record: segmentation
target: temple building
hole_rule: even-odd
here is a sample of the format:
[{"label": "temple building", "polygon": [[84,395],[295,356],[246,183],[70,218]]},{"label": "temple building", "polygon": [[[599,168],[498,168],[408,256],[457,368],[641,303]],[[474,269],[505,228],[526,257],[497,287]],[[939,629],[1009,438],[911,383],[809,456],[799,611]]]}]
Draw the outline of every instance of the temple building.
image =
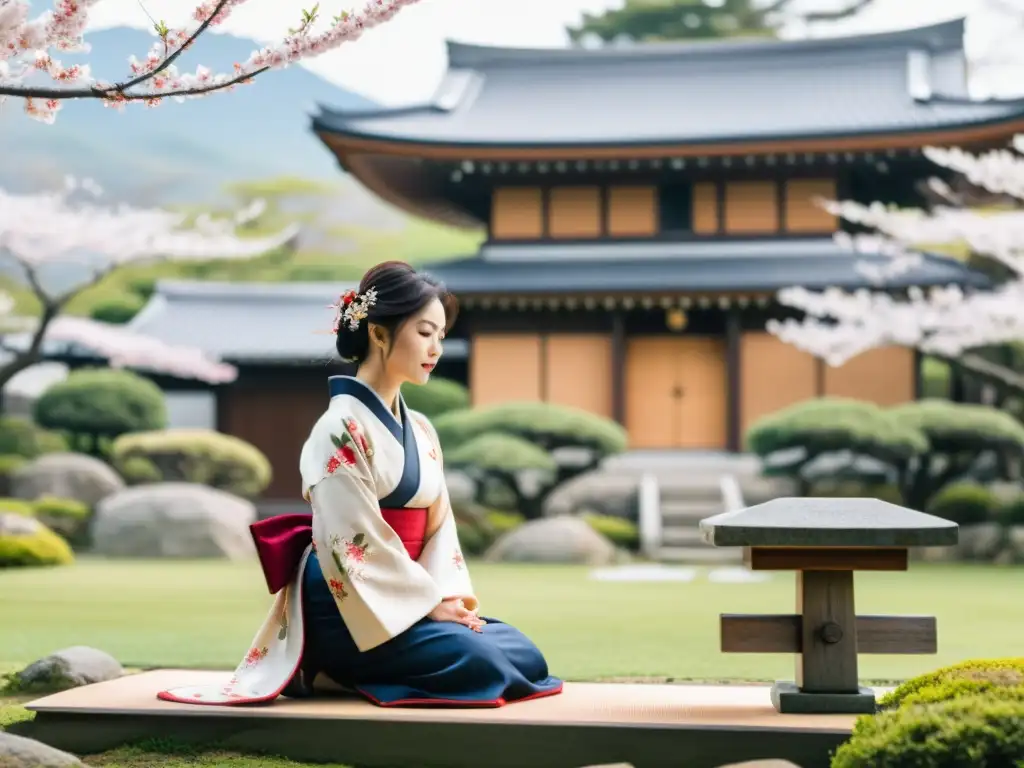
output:
[{"label": "temple building", "polygon": [[[320,111],[312,128],[344,168],[378,196],[416,215],[456,226],[486,228],[487,239],[477,254],[427,266],[458,295],[463,310],[454,335],[468,341],[468,380],[475,404],[536,399],[578,407],[622,422],[635,449],[741,450],[743,433],[754,420],[791,403],[821,395],[850,396],[889,405],[913,399],[919,391],[917,354],[905,348],[874,349],[834,369],[765,333],[765,321],[784,312],[772,298],[782,287],[871,287],[857,265],[866,258],[839,248],[831,236],[842,225],[815,202],[821,198],[919,205],[921,181],[937,173],[921,149],[936,144],[978,149],[1004,145],[1024,124],[1024,102],[979,102],[968,97],[962,20],[928,27],[868,36],[792,41],[738,41],[584,49],[529,50],[449,44],[449,69],[432,102],[419,106],[368,112]],[[929,255],[921,268],[884,283],[892,291],[983,280],[955,260]]]}]

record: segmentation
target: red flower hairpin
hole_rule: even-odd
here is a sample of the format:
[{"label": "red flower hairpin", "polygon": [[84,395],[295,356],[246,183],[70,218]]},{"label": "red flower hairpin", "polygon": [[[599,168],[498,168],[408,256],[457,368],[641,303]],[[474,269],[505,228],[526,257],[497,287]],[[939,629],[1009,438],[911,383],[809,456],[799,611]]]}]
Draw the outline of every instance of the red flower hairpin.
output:
[{"label": "red flower hairpin", "polygon": [[341,295],[335,304],[329,305],[334,311],[334,319],[332,329],[334,333],[338,332],[343,321],[351,331],[357,330],[361,321],[367,317],[370,308],[375,305],[377,294],[375,289],[371,287],[361,294],[354,290],[347,291]]}]

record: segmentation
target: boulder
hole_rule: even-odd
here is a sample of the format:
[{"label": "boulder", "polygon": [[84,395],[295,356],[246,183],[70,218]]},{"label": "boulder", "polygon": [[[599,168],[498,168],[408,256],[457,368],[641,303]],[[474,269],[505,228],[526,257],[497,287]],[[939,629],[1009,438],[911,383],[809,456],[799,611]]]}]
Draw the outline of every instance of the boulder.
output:
[{"label": "boulder", "polygon": [[124,671],[120,663],[107,653],[90,647],[82,646],[76,646],[58,651],[34,662],[15,675],[17,687],[37,690],[56,691],[116,679],[122,676]]},{"label": "boulder", "polygon": [[721,766],[718,768],[799,768],[801,767],[789,761],[780,759],[765,759],[736,763]]},{"label": "boulder", "polygon": [[77,767],[84,768],[84,764],[76,757],[68,753],[58,750],[40,742],[31,739],[0,731],[0,765],[4,768],[56,768]]},{"label": "boulder", "polygon": [[46,496],[75,499],[92,508],[102,500],[124,488],[126,484],[113,469],[101,460],[83,454],[71,453],[55,453],[42,456],[17,470],[11,478],[12,495],[17,498],[33,500]]},{"label": "boulder", "polygon": [[95,553],[110,557],[145,558],[157,557],[242,559],[254,556],[255,550],[249,527],[256,519],[255,506],[249,501],[203,485],[184,483],[159,483],[132,487],[106,498],[96,509],[92,533]]},{"label": "boulder", "polygon": [[629,474],[609,472],[600,468],[576,476],[561,484],[545,499],[543,510],[545,517],[581,514],[584,510],[633,520],[637,519],[637,505],[639,482],[638,478]]},{"label": "boulder", "polygon": [[956,548],[961,559],[967,560],[990,561],[994,559],[1003,548],[1005,541],[1005,531],[999,523],[981,523],[972,525],[960,526],[958,544]]},{"label": "boulder", "polygon": [[596,532],[581,518],[569,516],[559,516],[539,520],[529,521],[502,535],[484,555],[487,560],[498,562],[528,562],[585,564],[597,566],[609,564],[617,560],[618,554],[614,545],[605,537]]},{"label": "boulder", "polygon": [[461,471],[453,470],[447,470],[445,474],[446,485],[450,500],[452,504],[466,504],[471,503],[475,500],[476,492],[476,483],[467,475]]},{"label": "boulder", "polygon": [[1007,565],[1024,564],[1024,525],[1017,525],[1006,529],[1003,548],[995,562],[1002,565]]}]

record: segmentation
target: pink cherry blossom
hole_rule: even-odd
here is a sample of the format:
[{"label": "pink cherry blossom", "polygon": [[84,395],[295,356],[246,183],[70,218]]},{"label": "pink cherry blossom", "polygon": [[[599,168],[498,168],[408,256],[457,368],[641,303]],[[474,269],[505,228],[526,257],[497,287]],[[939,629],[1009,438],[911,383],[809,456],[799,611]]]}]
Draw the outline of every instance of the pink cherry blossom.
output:
[{"label": "pink cherry blossom", "polygon": [[[65,51],[86,52],[90,49],[83,39],[90,12],[99,0],[54,0],[54,9],[30,20],[27,0],[3,0],[0,4],[0,101],[7,96],[22,97],[27,115],[46,123],[53,123],[64,99],[99,98],[112,108],[123,109],[129,101],[140,101],[153,108],[167,98],[196,98],[251,82],[254,77],[268,70],[283,68],[301,59],[312,58],[359,38],[364,32],[391,19],[400,10],[417,0],[369,0],[360,13],[342,12],[318,31],[319,4],[301,14],[299,25],[276,44],[253,51],[246,61],[236,63],[231,72],[215,73],[200,64],[193,72],[180,71],[175,61],[198,40],[209,27],[223,23],[235,9],[248,0],[208,0],[195,7],[187,24],[173,29],[160,21],[154,25],[158,40],[143,58],[129,57],[125,78],[116,84],[95,81],[87,65],[64,66],[51,52]],[[55,85],[38,87],[26,82],[36,74],[47,74]]]}]

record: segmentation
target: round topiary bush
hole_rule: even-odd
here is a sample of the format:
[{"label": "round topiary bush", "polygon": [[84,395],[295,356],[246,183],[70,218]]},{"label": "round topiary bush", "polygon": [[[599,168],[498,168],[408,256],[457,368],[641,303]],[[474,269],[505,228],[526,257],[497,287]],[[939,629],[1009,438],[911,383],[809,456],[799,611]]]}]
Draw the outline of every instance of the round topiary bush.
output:
[{"label": "round topiary bush", "polygon": [[993,517],[997,504],[997,499],[991,490],[975,483],[963,482],[948,485],[936,494],[929,503],[926,512],[961,525],[971,525],[990,521]]},{"label": "round topiary bush", "polygon": [[585,513],[581,516],[594,530],[609,539],[618,547],[633,551],[639,549],[639,531],[637,525],[629,520],[619,517],[594,513]]},{"label": "round topiary bush", "polygon": [[35,508],[31,502],[15,498],[0,498],[0,514],[13,514],[25,517],[35,517]]},{"label": "round topiary bush", "polygon": [[858,719],[849,740],[838,748],[831,762],[831,768],[968,768],[973,766],[992,768],[1015,768],[1024,761],[1024,699],[1015,695],[997,696],[976,694],[937,703],[907,706]]},{"label": "round topiary bush", "polygon": [[271,465],[265,455],[254,446],[238,438],[210,430],[200,429],[175,429],[123,435],[114,442],[111,451],[111,459],[114,467],[129,484],[136,485],[151,483],[156,478],[163,482],[185,482],[205,485],[245,498],[255,498],[269,485],[272,475]]},{"label": "round topiary bush", "polygon": [[45,454],[67,451],[67,441],[59,434],[45,430],[28,419],[13,417],[0,417],[0,455],[9,456],[19,456],[26,459],[33,459]]},{"label": "round topiary bush", "polygon": [[11,478],[20,468],[27,464],[29,460],[21,456],[8,454],[9,455],[0,455],[0,495],[5,495],[11,493]]},{"label": "round topiary bush", "polygon": [[98,453],[102,441],[128,433],[159,429],[167,425],[167,412],[164,394],[156,384],[129,371],[114,369],[84,369],[70,373],[66,380],[50,387],[36,402],[34,412],[36,422],[42,426],[62,431],[88,443],[89,452]]},{"label": "round topiary bush", "polygon": [[1000,523],[1008,527],[1015,526],[1024,526],[1024,493],[1008,500],[1000,506],[996,512],[996,517]]},{"label": "round topiary bush", "polygon": [[986,660],[972,660],[945,667],[908,680],[881,698],[878,705],[881,710],[890,710],[905,706],[932,703],[985,693],[991,693],[1006,689],[1018,689],[1024,692],[1024,657]]},{"label": "round topiary bush", "polygon": [[118,325],[125,324],[132,320],[146,304],[146,299],[138,294],[127,292],[105,298],[95,303],[89,313],[91,318],[100,322]]},{"label": "round topiary bush", "polygon": [[470,408],[470,394],[467,388],[458,382],[442,378],[434,378],[424,385],[405,384],[402,388],[402,395],[408,407],[425,415],[431,420],[447,412]]},{"label": "round topiary bush", "polygon": [[78,500],[53,496],[43,496],[32,502],[34,513],[37,519],[73,545],[79,545],[84,544],[87,538],[87,531],[91,510],[88,505]]},{"label": "round topiary bush", "polygon": [[33,518],[0,512],[0,568],[58,565],[71,564],[75,558],[72,549],[64,539]]}]

